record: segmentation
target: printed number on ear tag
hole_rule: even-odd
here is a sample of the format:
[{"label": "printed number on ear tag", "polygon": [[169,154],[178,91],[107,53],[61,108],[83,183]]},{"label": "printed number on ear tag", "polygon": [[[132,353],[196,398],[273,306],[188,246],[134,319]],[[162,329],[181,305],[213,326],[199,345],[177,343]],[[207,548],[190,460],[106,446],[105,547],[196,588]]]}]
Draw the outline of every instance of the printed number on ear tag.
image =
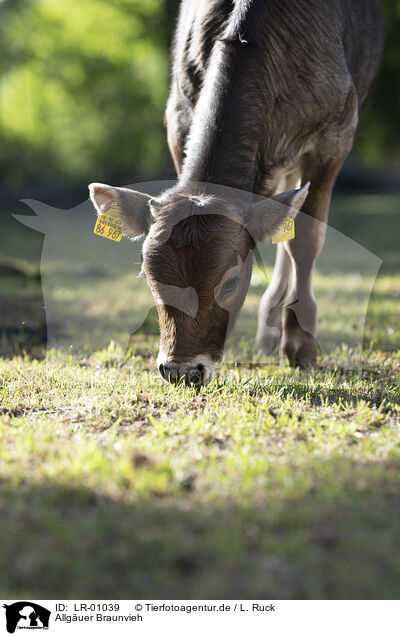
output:
[{"label": "printed number on ear tag", "polygon": [[94,233],[105,238],[118,242],[120,242],[123,234],[118,212],[118,206],[114,201],[109,208],[98,216],[94,229]]},{"label": "printed number on ear tag", "polygon": [[272,236],[272,244],[276,244],[276,243],[288,240],[292,240],[295,236],[295,224],[294,219],[289,217],[285,217],[280,228],[278,232]]}]

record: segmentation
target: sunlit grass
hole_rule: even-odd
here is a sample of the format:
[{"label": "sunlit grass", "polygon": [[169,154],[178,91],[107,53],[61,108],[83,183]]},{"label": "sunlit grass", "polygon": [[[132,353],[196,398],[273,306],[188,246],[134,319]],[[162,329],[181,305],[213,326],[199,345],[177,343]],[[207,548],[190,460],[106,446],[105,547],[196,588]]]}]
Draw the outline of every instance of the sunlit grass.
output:
[{"label": "sunlit grass", "polygon": [[[85,336],[76,348],[68,347],[74,332],[64,334],[67,346],[50,350],[45,358],[38,332],[43,317],[38,281],[30,276],[5,276],[0,295],[7,306],[2,318],[3,329],[26,321],[31,330],[3,338],[0,366],[0,597],[11,598],[398,598],[400,591],[400,431],[399,276],[390,268],[377,278],[368,307],[362,365],[346,371],[352,351],[351,325],[364,289],[361,280],[335,272],[317,271],[315,282],[320,305],[321,330],[331,349],[319,359],[317,369],[306,373],[276,364],[277,358],[258,362],[253,347],[256,310],[263,287],[257,269],[238,328],[216,379],[201,389],[166,384],[156,372],[157,323],[152,313],[129,341],[129,323],[146,319],[147,288],[128,274],[101,277],[87,274],[76,287],[54,288],[53,300],[65,318],[64,323]],[[241,359],[254,364],[234,365],[238,351]],[[339,297],[347,299],[337,310]]]}]

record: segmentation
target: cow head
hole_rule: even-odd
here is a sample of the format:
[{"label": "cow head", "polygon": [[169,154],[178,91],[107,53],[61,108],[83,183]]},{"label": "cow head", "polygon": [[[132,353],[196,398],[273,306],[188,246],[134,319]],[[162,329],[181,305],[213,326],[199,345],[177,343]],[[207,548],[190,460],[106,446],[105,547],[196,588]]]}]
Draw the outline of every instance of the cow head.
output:
[{"label": "cow head", "polygon": [[175,383],[183,377],[188,384],[200,385],[208,382],[222,356],[226,338],[244,301],[251,277],[253,248],[257,242],[264,241],[276,233],[286,215],[294,218],[308,194],[308,184],[301,189],[280,194],[268,199],[254,200],[246,193],[220,196],[206,193],[201,188],[191,187],[190,191],[170,190],[156,198],[133,190],[94,183],[89,186],[92,203],[101,214],[113,204],[118,209],[125,233],[134,238],[144,236],[143,253],[143,270],[157,306],[161,334],[158,367],[164,379]]}]

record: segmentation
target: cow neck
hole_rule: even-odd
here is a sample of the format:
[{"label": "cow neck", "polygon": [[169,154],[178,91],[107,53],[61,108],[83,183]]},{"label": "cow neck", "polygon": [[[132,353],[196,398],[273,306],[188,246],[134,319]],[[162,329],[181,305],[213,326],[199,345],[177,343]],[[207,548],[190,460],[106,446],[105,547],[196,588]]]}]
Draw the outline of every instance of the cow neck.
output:
[{"label": "cow neck", "polygon": [[253,191],[260,177],[262,151],[264,143],[268,101],[259,89],[261,71],[258,67],[257,52],[254,47],[237,44],[226,44],[221,42],[216,44],[205,77],[200,96],[196,105],[185,154],[185,159],[180,180],[182,186],[191,181],[213,183]]}]

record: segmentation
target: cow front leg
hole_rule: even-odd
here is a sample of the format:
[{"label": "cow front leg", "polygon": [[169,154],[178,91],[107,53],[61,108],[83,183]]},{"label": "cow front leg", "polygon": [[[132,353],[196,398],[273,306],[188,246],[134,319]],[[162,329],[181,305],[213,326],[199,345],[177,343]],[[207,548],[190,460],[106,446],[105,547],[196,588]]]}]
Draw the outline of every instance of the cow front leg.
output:
[{"label": "cow front leg", "polygon": [[[292,265],[290,257],[284,247],[283,243],[278,243],[277,248],[275,262],[272,277],[267,289],[261,299],[258,312],[258,323],[255,344],[257,350],[264,355],[270,355],[281,342],[283,314],[283,311],[289,291],[292,274]],[[301,179],[301,168],[300,164],[273,188],[274,193],[295,189],[300,187]]]},{"label": "cow front leg", "polygon": [[272,277],[269,285],[260,302],[258,313],[258,323],[255,346],[258,351],[265,355],[270,355],[279,344],[281,340],[282,326],[282,313],[286,298],[288,294],[292,268],[291,260],[282,243],[277,244],[276,258]]},{"label": "cow front leg", "polygon": [[307,172],[303,181],[311,181],[310,191],[302,210],[295,221],[295,238],[284,243],[285,249],[291,261],[293,274],[292,286],[286,299],[285,306],[282,312],[282,327],[281,356],[287,356],[291,365],[305,368],[316,365],[318,351],[317,332],[317,305],[313,289],[313,270],[318,256],[324,244],[332,189],[342,162],[324,168]]}]

